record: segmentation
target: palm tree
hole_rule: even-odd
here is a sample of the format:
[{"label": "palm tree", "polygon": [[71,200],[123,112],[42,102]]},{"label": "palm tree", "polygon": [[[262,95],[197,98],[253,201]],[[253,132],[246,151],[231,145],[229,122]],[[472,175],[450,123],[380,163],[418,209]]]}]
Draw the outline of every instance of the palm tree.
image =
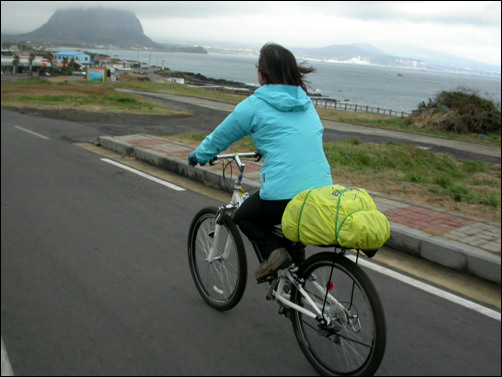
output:
[{"label": "palm tree", "polygon": [[17,65],[19,64],[19,60],[20,60],[18,55],[14,55],[13,62],[13,73],[15,76],[17,69]]},{"label": "palm tree", "polygon": [[32,76],[33,65],[33,61],[35,57],[36,56],[32,53],[30,53],[29,58],[29,76]]}]

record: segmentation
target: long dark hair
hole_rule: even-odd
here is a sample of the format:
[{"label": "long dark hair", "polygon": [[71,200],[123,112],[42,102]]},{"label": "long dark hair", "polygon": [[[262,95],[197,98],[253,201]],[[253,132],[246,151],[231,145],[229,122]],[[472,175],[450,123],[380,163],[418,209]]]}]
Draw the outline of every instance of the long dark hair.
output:
[{"label": "long dark hair", "polygon": [[256,66],[258,70],[264,75],[267,84],[277,84],[299,86],[307,93],[307,89],[304,80],[304,76],[307,74],[315,71],[314,67],[307,67],[302,63],[298,65],[294,55],[287,49],[277,44],[271,43],[267,43],[261,48],[258,62]]}]

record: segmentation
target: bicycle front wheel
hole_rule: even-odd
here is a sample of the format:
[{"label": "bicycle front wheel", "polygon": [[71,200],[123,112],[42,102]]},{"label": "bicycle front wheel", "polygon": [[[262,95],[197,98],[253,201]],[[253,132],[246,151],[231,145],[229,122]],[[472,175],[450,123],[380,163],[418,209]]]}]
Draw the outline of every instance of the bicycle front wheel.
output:
[{"label": "bicycle front wheel", "polygon": [[219,236],[218,244],[222,246],[218,248],[217,254],[212,262],[208,262],[207,258],[213,243],[217,208],[209,207],[198,212],[195,216],[190,227],[188,239],[188,256],[191,273],[197,288],[204,300],[212,307],[220,311],[225,311],[234,307],[242,299],[247,279],[247,264],[244,245],[240,233],[235,223],[226,215]]},{"label": "bicycle front wheel", "polygon": [[[292,313],[293,328],[301,349],[309,361],[321,375],[374,375],[383,358],[386,342],[386,326],[382,304],[372,282],[361,268],[343,256],[327,252],[312,255],[303,265],[298,274],[303,280],[303,287],[325,318],[329,318],[329,323],[324,323],[296,311]],[[312,307],[296,288],[292,288],[292,302],[312,311]]]}]

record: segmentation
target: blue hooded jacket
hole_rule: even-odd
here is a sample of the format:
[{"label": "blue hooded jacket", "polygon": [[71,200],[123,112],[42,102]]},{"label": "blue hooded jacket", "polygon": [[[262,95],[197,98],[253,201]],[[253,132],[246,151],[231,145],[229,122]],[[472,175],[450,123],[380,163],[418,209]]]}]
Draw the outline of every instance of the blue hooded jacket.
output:
[{"label": "blue hooded jacket", "polygon": [[260,198],[264,200],[284,200],[291,199],[297,194],[306,189],[332,185],[331,170],[323,150],[322,140],[324,131],[321,121],[310,99],[301,87],[282,85],[265,85],[256,90],[254,94],[236,106],[234,110],[201,144],[195,152],[198,162],[203,164],[226,149],[232,144],[245,136],[250,135],[254,144],[264,160],[263,166],[260,172]]}]

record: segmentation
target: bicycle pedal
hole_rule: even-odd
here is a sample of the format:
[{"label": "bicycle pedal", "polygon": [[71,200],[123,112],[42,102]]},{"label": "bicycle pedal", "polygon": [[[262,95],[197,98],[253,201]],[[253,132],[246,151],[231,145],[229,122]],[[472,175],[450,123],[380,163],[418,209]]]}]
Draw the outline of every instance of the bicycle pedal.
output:
[{"label": "bicycle pedal", "polygon": [[273,293],[276,288],[277,288],[279,280],[275,279],[277,280],[272,281],[269,288],[268,292],[266,296],[266,298],[268,301],[275,300],[275,298]]},{"label": "bicycle pedal", "polygon": [[272,282],[275,278],[276,280],[277,275],[271,275],[258,279],[257,280],[257,284],[259,284],[267,282]]},{"label": "bicycle pedal", "polygon": [[262,284],[270,281],[269,279],[265,278],[261,278],[256,280],[257,284]]}]

